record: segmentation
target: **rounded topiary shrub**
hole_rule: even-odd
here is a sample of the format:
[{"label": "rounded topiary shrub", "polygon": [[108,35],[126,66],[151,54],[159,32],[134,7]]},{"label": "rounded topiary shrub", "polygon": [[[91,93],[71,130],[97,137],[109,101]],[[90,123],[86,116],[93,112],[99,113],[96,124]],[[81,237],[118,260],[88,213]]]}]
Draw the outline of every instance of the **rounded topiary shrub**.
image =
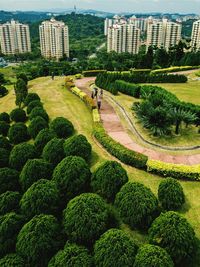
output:
[{"label": "rounded topiary shrub", "polygon": [[18,181],[19,177],[19,173],[17,171],[6,167],[7,168],[0,168],[0,194],[1,194],[7,191],[14,191],[19,189],[19,185]]},{"label": "rounded topiary shrub", "polygon": [[8,113],[4,112],[3,112],[1,113],[0,114],[0,121],[3,121],[7,123],[10,123],[10,117]]},{"label": "rounded topiary shrub", "polygon": [[128,182],[128,178],[126,170],[121,166],[121,164],[115,161],[107,161],[101,165],[92,175],[91,184],[93,191],[99,194],[103,197],[107,199],[109,201],[114,201],[115,197],[115,196],[123,185]]},{"label": "rounded topiary shrub", "polygon": [[19,122],[25,122],[27,120],[26,113],[23,109],[17,108],[13,110],[12,110],[10,114],[10,117],[12,121]]},{"label": "rounded topiary shrub", "polygon": [[61,267],[65,266],[70,267],[94,267],[92,258],[87,249],[81,246],[67,242],[63,250],[58,251],[58,252],[50,261],[48,265],[48,267]]},{"label": "rounded topiary shrub", "polygon": [[50,129],[52,129],[56,134],[58,138],[66,138],[72,135],[74,131],[74,129],[73,125],[70,121],[65,118],[61,117],[56,117],[50,124]]},{"label": "rounded topiary shrub", "polygon": [[38,107],[43,108],[43,104],[38,100],[33,100],[35,101],[30,102],[27,107],[27,114],[30,114],[32,110],[36,107]]},{"label": "rounded topiary shrub", "polygon": [[41,179],[30,186],[30,187],[24,194],[21,199],[20,203],[20,207],[21,211],[26,217],[30,218],[36,215],[43,214],[53,214],[57,211],[58,207],[59,199],[59,191],[55,183],[51,181],[43,179]]},{"label": "rounded topiary shrub", "polygon": [[134,262],[137,251],[138,248],[136,244],[126,233],[121,230],[115,229],[110,229],[100,237],[100,239],[96,241],[94,248],[94,254],[95,266],[98,267],[104,267],[109,266],[122,267],[120,266],[132,267]]},{"label": "rounded topiary shrub", "polygon": [[78,136],[73,136],[67,139],[64,144],[64,151],[66,156],[79,156],[83,158],[87,161],[89,160],[91,156],[92,148],[90,144],[87,140],[85,136],[81,135],[76,135]]},{"label": "rounded topiary shrub", "polygon": [[10,128],[8,133],[8,137],[11,143],[14,144],[18,144],[26,141],[31,138],[30,137],[28,133],[27,127],[24,123],[18,122],[20,123],[13,124]]},{"label": "rounded topiary shrub", "polygon": [[0,121],[0,135],[5,136],[7,136],[10,126],[7,122],[4,121]]},{"label": "rounded topiary shrub", "polygon": [[146,187],[142,184],[135,182],[129,182],[124,185],[116,196],[115,202],[115,206],[116,206],[123,221],[128,224],[133,228],[145,229],[150,225],[153,220],[157,215],[158,209],[158,202],[155,196],[150,189]]},{"label": "rounded topiary shrub", "polygon": [[17,235],[23,225],[24,222],[22,216],[17,214],[13,212],[9,213],[8,213],[2,216],[0,216],[0,257],[1,257],[9,253],[14,252],[15,248],[16,240]]},{"label": "rounded topiary shrub", "polygon": [[3,148],[10,151],[12,146],[11,145],[9,141],[6,137],[2,136],[0,136],[0,148]]},{"label": "rounded topiary shrub", "polygon": [[28,93],[25,99],[24,103],[27,107],[32,101],[40,101],[40,98],[38,94],[36,93]]},{"label": "rounded topiary shrub", "polygon": [[21,196],[19,192],[7,191],[6,192],[0,195],[0,215],[3,215],[9,212],[13,212],[11,211],[17,212],[19,208],[19,203]]},{"label": "rounded topiary shrub", "polygon": [[26,265],[22,257],[15,253],[11,253],[13,254],[8,254],[4,257],[0,259],[0,266],[3,267],[22,267],[26,266]]},{"label": "rounded topiary shrub", "polygon": [[90,182],[91,173],[89,167],[83,158],[78,157],[74,156],[70,156],[65,158],[58,164],[54,170],[52,180],[55,181],[60,191],[61,195],[61,197],[65,203],[75,196],[88,191]]},{"label": "rounded topiary shrub", "polygon": [[165,210],[177,210],[181,208],[181,207],[185,202],[185,198],[182,186],[181,185],[178,181],[172,178],[166,178],[159,184],[158,193],[158,198],[162,206]]},{"label": "rounded topiary shrub", "polygon": [[196,241],[195,234],[193,229],[186,219],[173,211],[168,211],[170,212],[163,213],[157,218],[155,220],[152,224],[149,230],[149,240],[151,244],[157,245],[165,249],[169,254],[173,260],[176,264],[182,266],[181,264],[185,263],[193,258],[196,248]]},{"label": "rounded topiary shrub", "polygon": [[53,168],[52,164],[51,164],[47,162],[42,159],[32,159],[28,160],[21,171],[19,181],[23,190],[25,191],[34,183],[41,179],[51,179]]},{"label": "rounded topiary shrub", "polygon": [[48,142],[45,146],[43,150],[42,156],[46,161],[52,163],[54,167],[55,166],[65,157],[64,152],[63,143],[64,145],[64,139],[53,138],[53,139]]},{"label": "rounded topiary shrub", "polygon": [[47,113],[43,108],[39,107],[34,107],[36,108],[33,108],[29,116],[30,121],[31,120],[39,116],[40,117],[41,117],[47,122],[49,121],[49,117]]},{"label": "rounded topiary shrub", "polygon": [[103,199],[99,196],[95,194],[89,193],[85,193],[76,197],[69,202],[66,208],[63,213],[64,217],[64,229],[66,234],[70,241],[74,242],[88,246],[91,246],[104,232],[110,228],[111,223],[110,212],[106,204]]},{"label": "rounded topiary shrub", "polygon": [[9,161],[10,167],[17,170],[21,170],[27,161],[29,159],[33,159],[36,155],[36,151],[34,146],[30,144],[26,143],[22,143],[17,145],[11,150]]},{"label": "rounded topiary shrub", "polygon": [[134,266],[135,267],[174,267],[174,264],[171,258],[167,252],[166,251],[166,250],[158,246],[148,244],[141,246],[136,256]]},{"label": "rounded topiary shrub", "polygon": [[24,225],[18,235],[17,240],[16,247],[16,251],[24,258],[26,263],[30,266],[47,266],[47,264],[52,257],[58,250],[62,244],[60,244],[60,234],[61,228],[57,221],[55,217],[51,215],[37,215]]},{"label": "rounded topiary shrub", "polygon": [[8,167],[9,163],[9,159],[10,151],[7,150],[3,148],[0,148],[0,168]]},{"label": "rounded topiary shrub", "polygon": [[28,125],[28,131],[32,138],[35,138],[41,130],[46,129],[44,128],[48,128],[48,124],[46,120],[39,116],[36,117],[31,120],[29,127]]},{"label": "rounded topiary shrub", "polygon": [[55,131],[54,133],[52,130],[48,129],[44,129],[40,131],[36,137],[35,140],[34,144],[39,155],[40,154],[41,154],[46,144],[51,140],[56,137]]}]

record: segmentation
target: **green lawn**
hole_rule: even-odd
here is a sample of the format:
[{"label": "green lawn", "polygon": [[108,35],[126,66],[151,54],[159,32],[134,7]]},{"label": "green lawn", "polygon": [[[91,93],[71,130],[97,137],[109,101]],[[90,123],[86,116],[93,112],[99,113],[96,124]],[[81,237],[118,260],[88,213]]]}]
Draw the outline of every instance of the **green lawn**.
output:
[{"label": "green lawn", "polygon": [[[56,77],[55,81],[51,81],[49,77],[39,78],[31,82],[30,83],[30,91],[38,93],[44,103],[44,106],[51,118],[54,118],[58,116],[63,116],[72,121],[78,133],[84,133],[92,145],[93,151],[93,158],[91,164],[91,168],[94,169],[105,160],[113,160],[114,158],[108,154],[105,150],[100,147],[93,138],[92,135],[93,126],[91,113],[81,100],[63,87],[64,79]],[[200,238],[200,183],[196,182],[192,182],[180,181],[184,189],[187,201],[181,212],[189,221],[194,228],[198,238]],[[156,195],[157,193],[158,186],[162,178],[122,164],[128,173],[130,181],[135,181],[143,183],[150,188]],[[9,112],[14,108],[15,104],[14,105],[15,98],[12,91],[4,98],[0,99],[0,112],[5,111]],[[125,224],[122,228],[128,232],[138,240],[138,243],[146,242],[148,238],[137,231],[131,231]],[[194,267],[198,267],[198,263],[197,265]]]},{"label": "green lawn", "polygon": [[7,67],[5,68],[0,68],[0,73],[3,73],[6,79],[9,80],[10,80],[11,83],[14,83],[16,80],[16,70],[15,72],[16,67]]}]

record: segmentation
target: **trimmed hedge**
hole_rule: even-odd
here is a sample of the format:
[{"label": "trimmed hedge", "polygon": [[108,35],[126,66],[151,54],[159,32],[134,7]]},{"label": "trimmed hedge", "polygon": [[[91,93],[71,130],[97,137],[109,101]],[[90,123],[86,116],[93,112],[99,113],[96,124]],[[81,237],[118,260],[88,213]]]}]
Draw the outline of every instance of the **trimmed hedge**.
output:
[{"label": "trimmed hedge", "polygon": [[7,150],[3,148],[0,148],[0,168],[8,167],[9,165],[9,159],[10,151]]},{"label": "trimmed hedge", "polygon": [[4,112],[3,112],[1,113],[0,114],[0,121],[6,121],[4,122],[10,123],[10,117],[8,113]]},{"label": "trimmed hedge", "polygon": [[93,109],[92,111],[93,121],[94,123],[98,123],[101,122],[101,119],[98,109]]},{"label": "trimmed hedge", "polygon": [[80,89],[76,87],[72,87],[71,89],[70,87],[71,92],[78,96],[90,109],[96,109],[96,104],[94,100],[85,93],[80,90]]},{"label": "trimmed hedge", "polygon": [[47,122],[49,121],[49,117],[47,113],[43,108],[39,107],[34,107],[31,112],[29,116],[30,121],[31,120],[39,116],[43,118]]},{"label": "trimmed hedge", "polygon": [[63,117],[56,117],[50,124],[50,129],[55,132],[58,138],[66,138],[70,136],[74,133],[74,127],[72,123],[67,119]]},{"label": "trimmed hedge", "polygon": [[0,121],[0,137],[1,135],[6,137],[8,133],[10,126],[7,122],[3,121]]},{"label": "trimmed hedge", "polygon": [[19,178],[19,174],[16,170],[5,167],[6,168],[0,168],[0,194],[1,194],[7,191],[15,191],[19,189],[19,184],[18,182]]},{"label": "trimmed hedge", "polygon": [[27,127],[24,123],[20,122],[13,124],[10,128],[8,133],[8,137],[11,143],[14,144],[18,144],[26,141],[30,139],[30,137],[28,133]]},{"label": "trimmed hedge", "polygon": [[109,136],[108,135],[100,124],[99,124],[95,127],[94,131],[94,135],[95,137],[102,146],[111,154],[117,158],[122,162],[126,164],[137,168],[146,170],[146,165],[148,158],[148,157],[140,153],[136,152],[124,147],[124,146],[119,143],[115,141]]},{"label": "trimmed hedge", "polygon": [[43,108],[43,104],[38,100],[33,100],[35,101],[30,102],[27,107],[27,114],[30,114],[32,110],[36,107],[38,107]]},{"label": "trimmed hedge", "polygon": [[98,74],[106,72],[106,70],[86,70],[88,71],[84,71],[81,73],[85,76],[83,77],[96,77]]},{"label": "trimmed hedge", "polygon": [[28,127],[28,131],[32,138],[34,139],[38,135],[40,131],[46,128],[48,128],[48,123],[44,118],[40,116],[37,116],[35,117],[31,120],[29,125]]},{"label": "trimmed hedge", "polygon": [[153,70],[150,72],[153,74],[165,73],[169,73],[183,71],[196,69],[200,68],[200,66],[175,66],[173,67],[165,68]]},{"label": "trimmed hedge", "polygon": [[19,202],[21,198],[21,196],[19,192],[10,191],[6,191],[6,192],[0,195],[0,215],[3,215],[10,212],[15,212],[19,210]]},{"label": "trimmed hedge", "polygon": [[23,109],[19,108],[15,108],[17,109],[12,110],[10,114],[10,117],[12,121],[19,122],[25,122],[27,120],[26,113]]},{"label": "trimmed hedge", "polygon": [[168,163],[163,162],[149,159],[147,162],[147,171],[161,176],[168,177],[172,177],[177,179],[196,180],[200,180],[200,165],[194,165],[190,166],[178,164]]}]

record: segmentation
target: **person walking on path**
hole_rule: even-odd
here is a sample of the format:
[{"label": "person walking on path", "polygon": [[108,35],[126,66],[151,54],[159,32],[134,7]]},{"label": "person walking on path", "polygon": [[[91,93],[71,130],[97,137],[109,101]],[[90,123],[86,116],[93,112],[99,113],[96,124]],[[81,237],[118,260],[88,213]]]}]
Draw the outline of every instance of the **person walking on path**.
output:
[{"label": "person walking on path", "polygon": [[100,95],[97,95],[97,106],[99,111],[101,108],[101,106],[102,100]]},{"label": "person walking on path", "polygon": [[98,88],[95,87],[94,90],[95,92],[94,97],[96,97],[97,99],[98,93]]},{"label": "person walking on path", "polygon": [[54,80],[54,78],[55,76],[53,71],[51,75],[52,80]]},{"label": "person walking on path", "polygon": [[101,98],[103,98],[103,88],[102,90],[101,88],[100,93]]}]

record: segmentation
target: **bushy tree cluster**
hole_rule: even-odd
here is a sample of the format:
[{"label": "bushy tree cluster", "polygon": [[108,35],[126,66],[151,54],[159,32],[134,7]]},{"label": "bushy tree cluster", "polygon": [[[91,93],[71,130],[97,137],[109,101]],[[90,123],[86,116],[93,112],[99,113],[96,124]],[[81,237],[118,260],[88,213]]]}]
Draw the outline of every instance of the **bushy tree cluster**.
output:
[{"label": "bushy tree cluster", "polygon": [[46,128],[46,129],[41,130],[36,137],[35,140],[34,144],[39,155],[41,154],[46,144],[54,138],[56,137],[56,134],[51,130]]},{"label": "bushy tree cluster", "polygon": [[41,117],[47,122],[49,121],[49,117],[47,113],[43,108],[37,106],[35,107],[34,107],[30,113],[29,118],[31,120],[32,120],[37,117],[39,117],[37,116]]},{"label": "bushy tree cluster", "polygon": [[11,149],[11,145],[9,141],[6,137],[2,136],[0,136],[0,148],[3,148],[10,151]]},{"label": "bushy tree cluster", "polygon": [[6,137],[8,133],[10,126],[7,122],[3,121],[0,121],[0,135],[5,136]]},{"label": "bushy tree cluster", "polygon": [[36,138],[36,137],[40,131],[46,128],[48,128],[48,124],[46,120],[42,117],[40,116],[36,116],[38,117],[34,117],[31,121],[28,127],[28,131],[32,138]]},{"label": "bushy tree cluster", "polygon": [[24,103],[27,107],[32,101],[40,101],[40,98],[38,94],[34,93],[28,93],[25,99]]},{"label": "bushy tree cluster", "polygon": [[8,113],[4,112],[3,112],[1,113],[0,114],[0,121],[6,121],[4,122],[10,123],[10,117]]},{"label": "bushy tree cluster", "polygon": [[5,215],[6,213],[13,212],[17,212],[19,208],[19,203],[21,196],[19,192],[7,191],[6,192],[0,195],[0,215]]},{"label": "bushy tree cluster", "polygon": [[21,108],[22,102],[23,104],[28,93],[27,83],[23,80],[24,79],[18,78],[14,88],[16,97],[16,101],[15,102],[18,107],[19,105],[19,108]]},{"label": "bushy tree cluster", "polygon": [[28,104],[27,109],[27,114],[30,114],[35,107],[38,107],[43,108],[43,104],[38,100],[33,100],[35,101],[32,101]]},{"label": "bushy tree cluster", "polygon": [[66,138],[72,135],[74,131],[74,129],[73,125],[70,121],[65,118],[61,117],[57,117],[57,118],[53,120],[50,124],[50,129],[55,132],[58,138]]},{"label": "bushy tree cluster", "polygon": [[0,266],[5,267],[24,267],[25,265],[25,263],[22,257],[15,253],[11,253],[13,254],[8,254],[2,258],[0,260]]},{"label": "bushy tree cluster", "polygon": [[19,182],[18,184],[19,175],[18,171],[5,167],[7,168],[0,168],[0,194],[1,194],[7,191],[14,191],[19,189]]},{"label": "bushy tree cluster", "polygon": [[4,86],[0,85],[0,97],[3,97],[8,94],[8,89]]},{"label": "bushy tree cluster", "polygon": [[26,116],[26,112],[22,109],[21,108],[17,108],[13,110],[12,110],[10,114],[10,117],[12,121],[17,122],[25,122],[27,118]]},{"label": "bushy tree cluster", "polygon": [[23,123],[19,122],[14,124],[10,127],[8,134],[8,137],[11,143],[14,144],[18,144],[26,141],[31,138],[30,137],[28,133],[27,126]]},{"label": "bushy tree cluster", "polygon": [[9,163],[9,159],[10,151],[7,150],[3,148],[0,148],[0,168],[8,167]]}]

